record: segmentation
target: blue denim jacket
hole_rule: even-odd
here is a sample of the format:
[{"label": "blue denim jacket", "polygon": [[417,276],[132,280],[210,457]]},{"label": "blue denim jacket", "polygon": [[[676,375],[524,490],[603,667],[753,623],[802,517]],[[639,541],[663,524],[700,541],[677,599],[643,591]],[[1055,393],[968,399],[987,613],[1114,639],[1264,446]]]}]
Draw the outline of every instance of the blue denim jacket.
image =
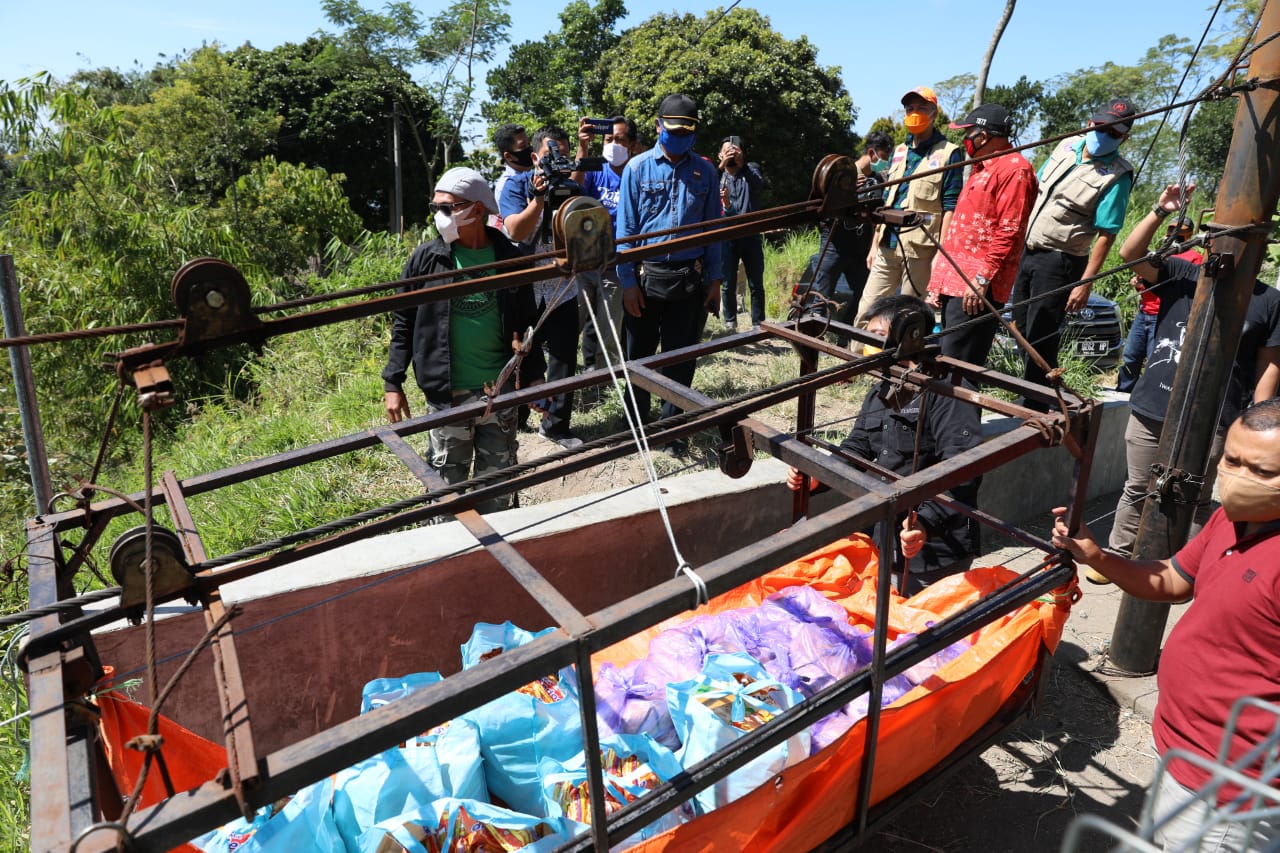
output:
[{"label": "blue denim jacket", "polygon": [[[691,152],[674,165],[658,144],[652,149],[637,156],[628,162],[623,172],[616,216],[616,236],[621,248],[658,242],[672,237],[646,239],[638,243],[628,240],[631,236],[692,223],[710,221],[723,216],[719,192],[719,177],[716,167],[703,157]],[[654,260],[680,261],[703,257],[703,269],[716,276],[720,268],[720,244],[675,251]],[[636,263],[620,263],[617,268],[619,280],[624,289],[635,287],[637,283]]]}]

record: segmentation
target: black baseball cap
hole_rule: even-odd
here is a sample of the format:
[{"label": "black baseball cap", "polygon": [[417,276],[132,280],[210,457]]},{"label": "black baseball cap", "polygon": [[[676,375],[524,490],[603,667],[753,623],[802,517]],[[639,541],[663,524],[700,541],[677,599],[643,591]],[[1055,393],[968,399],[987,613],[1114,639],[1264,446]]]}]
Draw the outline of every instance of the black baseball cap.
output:
[{"label": "black baseball cap", "polygon": [[684,94],[670,94],[662,101],[659,112],[659,119],[663,127],[668,130],[676,130],[695,131],[698,123],[698,109],[693,99]]},{"label": "black baseball cap", "polygon": [[1111,126],[1122,132],[1127,133],[1131,128],[1132,120],[1120,122],[1116,120],[1130,119],[1137,114],[1137,110],[1129,99],[1117,97],[1110,100],[1107,105],[1096,110],[1090,117],[1090,121],[1104,123],[1117,122]]},{"label": "black baseball cap", "polygon": [[993,103],[985,103],[973,109],[962,121],[953,122],[948,126],[952,129],[961,129],[973,127],[1004,136],[1009,136],[1011,131],[1011,125],[1008,111],[1001,105]]}]

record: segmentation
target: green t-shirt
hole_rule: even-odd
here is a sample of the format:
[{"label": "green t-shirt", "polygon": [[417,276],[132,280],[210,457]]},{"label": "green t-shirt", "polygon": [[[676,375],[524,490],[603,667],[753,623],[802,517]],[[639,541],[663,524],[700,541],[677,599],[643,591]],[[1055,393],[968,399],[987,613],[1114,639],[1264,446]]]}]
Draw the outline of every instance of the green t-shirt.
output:
[{"label": "green t-shirt", "polygon": [[[495,381],[512,354],[511,347],[502,340],[501,322],[496,292],[486,292],[453,298],[450,302],[450,382],[453,390],[480,390],[488,383]],[[492,264],[496,260],[493,248],[490,244],[480,249],[470,249],[455,243],[452,248],[455,265],[460,270]],[[491,269],[470,269],[459,278],[479,277],[493,274]]]}]

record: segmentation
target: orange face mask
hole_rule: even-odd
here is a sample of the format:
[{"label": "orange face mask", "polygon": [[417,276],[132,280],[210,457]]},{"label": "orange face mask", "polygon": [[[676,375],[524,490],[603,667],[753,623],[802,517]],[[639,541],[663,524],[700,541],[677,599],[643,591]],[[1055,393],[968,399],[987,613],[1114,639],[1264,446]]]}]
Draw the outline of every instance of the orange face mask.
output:
[{"label": "orange face mask", "polygon": [[904,126],[911,135],[918,136],[929,129],[932,124],[932,116],[929,112],[915,111],[908,111],[904,119]]}]

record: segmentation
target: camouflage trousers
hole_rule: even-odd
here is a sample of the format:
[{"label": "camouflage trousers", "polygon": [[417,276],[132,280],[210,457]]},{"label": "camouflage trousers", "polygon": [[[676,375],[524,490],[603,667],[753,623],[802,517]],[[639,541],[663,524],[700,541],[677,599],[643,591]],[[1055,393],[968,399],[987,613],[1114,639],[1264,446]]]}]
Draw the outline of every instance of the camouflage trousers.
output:
[{"label": "camouflage trousers", "polygon": [[[502,411],[493,411],[488,415],[429,430],[430,463],[448,483],[456,483],[511,466],[517,461],[517,412],[515,408]],[[515,505],[513,494],[485,501],[476,507],[480,512],[491,512],[509,508]],[[452,406],[458,406],[487,399],[482,391],[453,391]],[[430,413],[437,413],[451,407],[429,403]]]}]

